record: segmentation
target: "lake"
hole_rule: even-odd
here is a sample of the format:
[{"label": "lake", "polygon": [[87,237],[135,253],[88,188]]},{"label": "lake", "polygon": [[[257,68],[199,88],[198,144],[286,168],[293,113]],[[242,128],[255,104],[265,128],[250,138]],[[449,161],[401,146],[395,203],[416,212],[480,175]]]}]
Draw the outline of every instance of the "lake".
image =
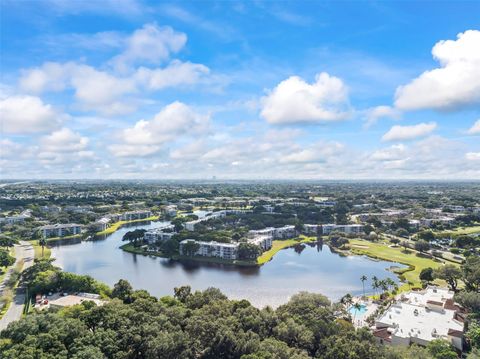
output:
[{"label": "lake", "polygon": [[336,301],[346,293],[357,295],[362,294],[362,284],[359,278],[364,274],[370,279],[364,284],[367,292],[371,291],[370,277],[377,276],[380,280],[389,277],[398,283],[398,278],[388,270],[392,266],[403,266],[393,262],[376,261],[363,256],[341,256],[331,251],[328,246],[319,244],[304,245],[285,249],[276,254],[272,260],[261,267],[242,267],[194,262],[182,262],[156,257],[149,257],[125,252],[118,248],[124,243],[121,239],[126,232],[135,228],[149,229],[158,227],[169,222],[152,222],[148,224],[137,224],[122,228],[103,239],[94,241],[71,240],[57,243],[52,247],[52,256],[56,259],[55,264],[70,272],[89,275],[112,286],[121,278],[128,280],[135,289],[145,289],[155,296],[173,295],[173,288],[184,285],[189,285],[194,289],[205,289],[209,287],[217,287],[231,299],[246,299],[259,308],[268,305],[275,307],[286,302],[292,295],[301,291],[307,291],[321,293]]}]

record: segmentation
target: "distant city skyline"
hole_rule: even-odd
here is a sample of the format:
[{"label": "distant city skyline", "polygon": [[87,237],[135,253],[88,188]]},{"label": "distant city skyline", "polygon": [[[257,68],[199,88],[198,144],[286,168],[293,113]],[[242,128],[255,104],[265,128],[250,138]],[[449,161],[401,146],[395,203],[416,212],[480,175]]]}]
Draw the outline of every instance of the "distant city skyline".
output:
[{"label": "distant city skyline", "polygon": [[437,180],[480,179],[480,3],[471,1],[441,2],[339,2],[183,2],[161,3],[137,0],[73,1],[60,0],[20,1],[4,0],[1,5],[0,156],[0,179],[210,179],[401,180],[406,179]]}]

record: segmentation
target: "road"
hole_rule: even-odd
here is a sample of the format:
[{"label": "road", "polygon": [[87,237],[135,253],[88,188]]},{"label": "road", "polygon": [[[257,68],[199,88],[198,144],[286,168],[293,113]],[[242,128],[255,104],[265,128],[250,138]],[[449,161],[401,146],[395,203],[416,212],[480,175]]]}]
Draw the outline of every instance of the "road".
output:
[{"label": "road", "polygon": [[[4,315],[0,321],[0,331],[6,328],[9,323],[20,319],[22,315],[25,299],[25,289],[20,287],[15,290],[14,298],[7,311]],[[20,260],[24,260],[23,270],[33,265],[34,257],[34,250],[32,245],[28,242],[24,241],[20,241],[18,245],[15,245],[15,253],[16,261],[15,265],[11,268],[9,273],[6,274],[3,282],[0,286],[0,291],[3,291],[4,286],[5,282],[10,276],[12,271],[15,266]]]}]

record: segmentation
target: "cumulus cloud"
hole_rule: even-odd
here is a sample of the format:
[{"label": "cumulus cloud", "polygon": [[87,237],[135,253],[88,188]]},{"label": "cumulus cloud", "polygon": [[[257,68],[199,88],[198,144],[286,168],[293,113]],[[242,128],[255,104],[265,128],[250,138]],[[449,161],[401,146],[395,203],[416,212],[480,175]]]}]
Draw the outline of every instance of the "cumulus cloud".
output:
[{"label": "cumulus cloud", "polygon": [[457,35],[457,40],[442,40],[435,45],[432,50],[432,55],[440,64],[439,68],[427,71],[406,85],[397,88],[395,98],[395,106],[402,110],[434,109],[439,110],[453,110],[475,105],[480,103],[480,30],[469,30]]},{"label": "cumulus cloud", "polygon": [[202,77],[210,72],[209,68],[201,64],[196,64],[188,62],[182,62],[178,60],[174,60],[165,68],[150,69],[143,67],[139,68],[136,73],[135,76],[138,82],[144,85],[147,89],[157,90],[165,88],[186,85],[192,85],[200,81]]},{"label": "cumulus cloud", "polygon": [[393,161],[404,160],[407,150],[406,146],[402,144],[396,144],[384,149],[377,150],[371,154],[370,159],[374,161]]},{"label": "cumulus cloud", "polygon": [[472,161],[480,161],[480,152],[467,152],[465,156],[467,160]]},{"label": "cumulus cloud", "polygon": [[1,128],[4,133],[17,134],[23,134],[48,131],[58,127],[61,123],[64,117],[53,109],[51,105],[44,103],[40,98],[32,96],[12,96],[0,101],[0,114]]},{"label": "cumulus cloud", "polygon": [[390,106],[385,106],[384,105],[380,106],[374,107],[367,110],[365,118],[366,118],[365,127],[367,128],[371,126],[376,123],[380,119],[385,118],[389,118],[397,120],[401,117],[401,112],[397,109]]},{"label": "cumulus cloud", "polygon": [[150,120],[140,120],[132,127],[124,129],[119,136],[123,144],[115,144],[110,147],[111,152],[118,156],[128,156],[149,155],[159,151],[162,145],[181,136],[199,134],[207,131],[209,124],[209,120],[208,116],[203,116],[196,113],[188,106],[180,102],[175,102],[166,106]]},{"label": "cumulus cloud", "polygon": [[154,23],[149,24],[145,24],[142,28],[135,31],[126,41],[127,45],[125,51],[111,60],[114,66],[121,70],[126,70],[130,64],[140,62],[145,62],[155,64],[167,60],[171,54],[180,51],[184,46],[187,40],[187,36],[183,33],[177,32],[170,27],[160,27]]},{"label": "cumulus cloud", "polygon": [[280,160],[281,163],[300,163],[321,162],[325,162],[341,153],[344,149],[344,145],[340,143],[336,142],[320,142],[306,148],[298,150],[283,157]]},{"label": "cumulus cloud", "polygon": [[479,118],[467,132],[468,134],[475,135],[480,134],[480,120]]},{"label": "cumulus cloud", "polygon": [[309,123],[335,121],[346,119],[349,115],[348,108],[348,89],[341,79],[334,77],[324,72],[316,75],[315,82],[311,84],[307,83],[301,78],[297,76],[293,76],[281,82],[266,96],[262,100],[263,107],[260,115],[270,123],[275,124],[300,123]]},{"label": "cumulus cloud", "polygon": [[383,135],[382,141],[392,141],[411,140],[416,138],[425,136],[429,134],[434,131],[437,125],[434,121],[429,123],[421,123],[416,125],[408,126],[402,126],[396,125],[391,128],[388,132]]},{"label": "cumulus cloud", "polygon": [[55,131],[49,135],[45,136],[40,139],[41,150],[45,152],[76,152],[84,150],[87,146],[89,141],[87,137],[83,137],[78,133],[76,133],[71,130],[67,128],[62,128],[62,129]]}]

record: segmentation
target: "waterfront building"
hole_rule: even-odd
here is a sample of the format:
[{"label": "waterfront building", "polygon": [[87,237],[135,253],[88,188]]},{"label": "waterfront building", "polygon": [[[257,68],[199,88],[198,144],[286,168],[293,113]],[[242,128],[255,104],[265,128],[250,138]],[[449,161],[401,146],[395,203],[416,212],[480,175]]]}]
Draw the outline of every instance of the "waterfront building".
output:
[{"label": "waterfront building", "polygon": [[185,255],[184,248],[185,244],[193,242],[199,245],[198,249],[194,255],[199,256],[212,257],[216,257],[224,259],[228,259],[233,260],[237,258],[238,247],[238,243],[221,243],[213,241],[209,242],[197,241],[194,239],[186,239],[180,242],[179,250],[180,254]]},{"label": "waterfront building", "polygon": [[347,234],[360,234],[363,230],[364,225],[356,224],[341,225],[333,224],[326,224],[322,225],[322,234],[327,235],[328,235],[332,232],[335,231]]},{"label": "waterfront building", "polygon": [[94,223],[98,231],[105,231],[108,227],[108,226],[111,221],[111,219],[107,217],[102,217]]},{"label": "waterfront building", "polygon": [[139,210],[135,211],[129,211],[124,213],[120,215],[120,220],[125,221],[137,220],[142,219],[148,218],[152,216],[152,212],[148,210]]},{"label": "waterfront building", "polygon": [[144,237],[145,242],[152,244],[159,241],[165,241],[171,239],[175,234],[173,231],[174,225],[167,225],[167,226],[151,229],[145,232]]},{"label": "waterfront building", "polygon": [[43,237],[45,238],[54,237],[62,237],[66,236],[79,234],[81,233],[82,225],[76,224],[55,224],[51,225],[46,225],[39,228]]}]

